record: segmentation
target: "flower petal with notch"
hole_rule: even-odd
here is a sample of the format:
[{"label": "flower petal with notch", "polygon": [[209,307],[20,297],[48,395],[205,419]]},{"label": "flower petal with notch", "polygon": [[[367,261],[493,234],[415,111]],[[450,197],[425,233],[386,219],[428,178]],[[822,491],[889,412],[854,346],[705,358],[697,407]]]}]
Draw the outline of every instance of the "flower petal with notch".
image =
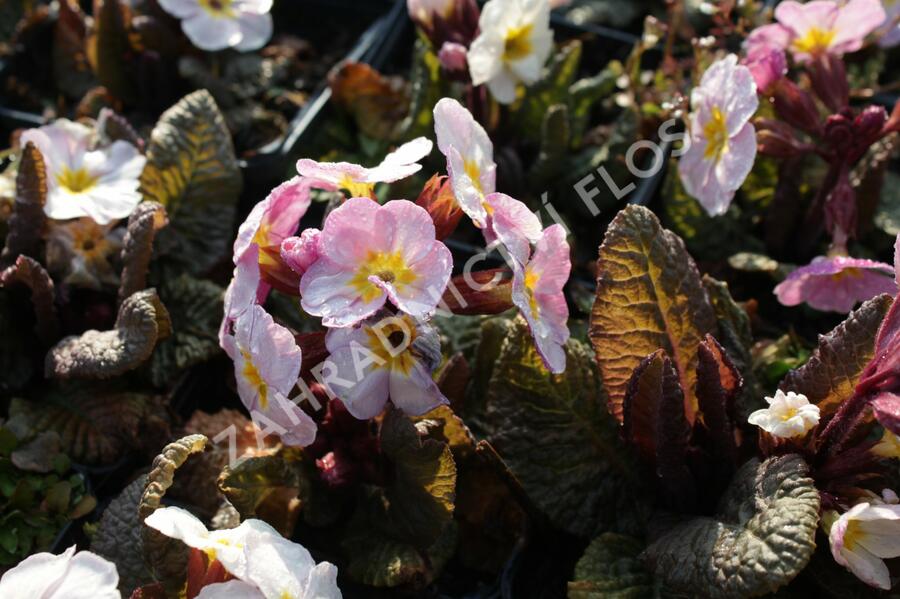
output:
[{"label": "flower petal with notch", "polygon": [[858,504],[840,516],[832,525],[829,534],[830,548],[835,561],[848,569],[858,578],[867,584],[880,589],[887,590],[891,589],[891,577],[884,560],[892,558],[900,557],[900,505],[879,504],[875,505],[865,502]]},{"label": "flower petal with notch", "polygon": [[699,201],[708,214],[713,216],[723,214],[728,208],[734,196],[752,169],[757,150],[755,129],[749,121],[758,108],[757,88],[752,75],[747,67],[738,64],[736,55],[730,55],[710,65],[701,79],[700,85],[693,90],[691,98],[692,112],[690,118],[690,145],[679,161],[679,174],[686,191]]},{"label": "flower petal with notch", "polygon": [[897,295],[897,284],[893,277],[894,270],[889,264],[863,259],[859,259],[842,256],[834,257],[818,257],[809,264],[792,271],[785,280],[775,287],[774,291],[780,303],[787,306],[794,306],[805,303],[818,310],[849,313],[857,303],[865,301],[884,293]]},{"label": "flower petal with notch", "polygon": [[531,84],[537,81],[553,46],[553,33],[549,26],[550,6],[548,0],[490,0],[483,8],[479,22],[480,33],[471,45],[467,56],[473,85],[486,84],[494,98],[502,104],[510,104],[516,99],[516,87],[519,82]]},{"label": "flower petal with notch", "polygon": [[447,169],[453,190],[460,207],[473,221],[478,227],[485,228],[487,219],[487,208],[484,204],[485,197],[495,191],[496,165],[493,160],[493,145],[485,130],[474,118],[469,111],[452,98],[443,98],[435,106],[434,111],[435,131],[438,148],[447,159]]},{"label": "flower petal with notch", "polygon": [[242,52],[256,50],[264,46],[272,36],[273,22],[270,12],[273,4],[272,0],[158,0],[161,8],[181,21],[182,30],[194,45],[203,50],[216,51],[232,48]]},{"label": "flower petal with notch", "polygon": [[345,190],[353,197],[373,197],[375,183],[391,183],[409,177],[423,168],[419,162],[433,150],[433,143],[426,138],[420,137],[404,144],[391,153],[376,167],[368,168],[353,163],[341,162],[334,163],[320,162],[309,159],[300,159],[297,163],[297,171],[303,176],[313,180],[315,186],[329,191]]},{"label": "flower petal with notch", "polygon": [[60,220],[89,217],[101,226],[128,217],[143,197],[138,191],[140,177],[147,160],[134,145],[120,139],[105,147],[91,149],[94,133],[90,127],[63,119],[59,119],[52,124],[23,132],[20,139],[22,145],[32,141],[45,159],[48,192],[44,210],[48,218]]},{"label": "flower petal with notch", "polygon": [[319,257],[302,276],[300,284],[301,306],[310,314],[321,317],[326,327],[344,327],[352,325],[375,313],[389,300],[399,309],[415,317],[424,318],[433,312],[445,289],[452,270],[452,256],[444,244],[436,240],[434,224],[425,209],[405,200],[393,200],[382,206],[368,198],[352,198],[329,214],[325,221],[318,243]]},{"label": "flower petal with notch", "polygon": [[566,358],[564,347],[570,335],[567,323],[569,313],[563,289],[568,279],[571,269],[570,250],[566,237],[565,229],[558,223],[547,228],[537,243],[534,252],[525,266],[514,265],[512,299],[527,322],[535,342],[536,348],[548,370],[555,374],[563,372],[566,366]]},{"label": "flower petal with notch", "polygon": [[383,312],[355,327],[330,330],[326,338],[326,346],[331,354],[324,365],[331,375],[325,378],[332,392],[337,395],[352,415],[359,419],[373,418],[382,412],[388,399],[396,406],[410,415],[420,415],[448,402],[432,379],[432,373],[441,362],[439,338],[434,328],[407,315],[391,316]]},{"label": "flower petal with notch", "polygon": [[89,551],[76,552],[76,547],[73,545],[57,556],[51,553],[38,553],[31,555],[12,568],[6,571],[0,579],[0,597],[7,599],[120,599],[121,595],[118,589],[119,577],[115,564]]}]

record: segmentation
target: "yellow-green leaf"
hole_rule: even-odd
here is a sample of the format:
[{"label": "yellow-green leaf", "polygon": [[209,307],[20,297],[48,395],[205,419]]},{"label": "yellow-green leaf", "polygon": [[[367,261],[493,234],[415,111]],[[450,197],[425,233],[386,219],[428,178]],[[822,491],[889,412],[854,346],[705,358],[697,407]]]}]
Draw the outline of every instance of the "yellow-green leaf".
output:
[{"label": "yellow-green leaf", "polygon": [[591,317],[590,336],[607,393],[609,410],[621,423],[623,399],[631,374],[644,358],[658,349],[664,349],[672,359],[684,391],[686,412],[690,421],[698,406],[695,394],[697,348],[705,335],[716,331],[716,317],[695,264],[678,236],[662,227],[652,211],[639,206],[629,206],[620,212],[608,228],[597,262],[597,293]]},{"label": "yellow-green leaf", "polygon": [[158,235],[160,250],[169,258],[193,274],[202,274],[221,258],[231,242],[233,221],[242,185],[242,180],[230,136],[221,113],[212,96],[205,90],[199,90],[185,97],[164,113],[153,130],[147,152],[148,161],[141,178],[141,189],[145,200],[155,201],[165,206],[171,224]]}]

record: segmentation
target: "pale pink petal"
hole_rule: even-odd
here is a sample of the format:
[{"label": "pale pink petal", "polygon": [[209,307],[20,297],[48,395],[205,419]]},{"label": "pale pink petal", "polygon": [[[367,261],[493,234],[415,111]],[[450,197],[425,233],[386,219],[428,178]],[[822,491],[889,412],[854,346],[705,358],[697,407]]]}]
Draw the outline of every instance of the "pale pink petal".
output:
[{"label": "pale pink petal", "polygon": [[715,176],[720,183],[722,188],[732,191],[739,189],[752,169],[757,153],[756,133],[752,123],[746,123],[741,130],[729,140],[728,147],[716,165]]},{"label": "pale pink petal", "polygon": [[834,24],[836,35],[831,44],[831,50],[836,53],[847,53],[856,51],[860,48],[865,37],[877,29],[886,20],[886,13],[881,0],[850,0],[847,4],[840,8]]},{"label": "pale pink petal", "polygon": [[757,89],[761,92],[765,91],[787,73],[787,63],[784,50],[777,47],[760,45],[748,50],[745,64],[753,76]]},{"label": "pale pink petal", "polygon": [[431,153],[434,144],[425,137],[419,137],[401,146],[386,157],[378,166],[368,170],[366,181],[372,183],[380,182],[389,183],[406,178],[419,171],[422,167],[417,163]]},{"label": "pale pink petal", "polygon": [[360,296],[360,290],[350,283],[356,275],[354,271],[333,262],[329,259],[321,258],[312,265],[302,277],[300,285],[301,305],[305,311],[312,315],[322,317],[324,325],[328,327],[342,327],[349,326],[373,314],[384,305],[388,295],[383,292],[365,303]]},{"label": "pale pink petal", "polygon": [[280,255],[282,259],[293,271],[302,276],[306,271],[319,257],[319,251],[318,244],[321,231],[314,228],[304,229],[300,237],[291,237],[287,238],[282,242]]},{"label": "pale pink petal", "polygon": [[416,262],[409,264],[417,276],[413,282],[402,286],[396,286],[391,283],[382,283],[392,301],[400,310],[418,318],[423,318],[432,314],[439,302],[446,288],[452,272],[452,255],[448,248],[441,242],[433,241],[430,252]]},{"label": "pale pink petal", "polygon": [[243,254],[235,267],[232,280],[225,293],[223,319],[219,334],[220,344],[233,359],[234,357],[224,343],[225,336],[229,335],[232,323],[251,306],[257,303],[263,303],[270,289],[268,285],[261,282],[258,264],[258,247],[254,245]]},{"label": "pale pink petal", "polygon": [[309,159],[300,159],[297,163],[296,167],[299,174],[315,180],[319,187],[334,190],[346,179],[355,182],[363,182],[367,175],[367,169],[359,165],[345,162],[331,163],[319,162]]},{"label": "pale pink petal", "polygon": [[332,352],[326,362],[325,372],[333,375],[326,378],[326,382],[333,393],[338,396],[353,416],[358,419],[363,420],[375,417],[382,412],[387,401],[390,389],[390,375],[388,369],[379,367],[372,354],[365,345],[351,342],[349,345]]},{"label": "pale pink petal", "polygon": [[466,172],[464,158],[455,148],[451,147],[448,154],[448,172],[454,194],[461,209],[478,227],[483,228],[487,223],[487,212],[483,204],[485,188],[479,183],[472,180]]},{"label": "pale pink petal", "polygon": [[167,12],[179,19],[186,19],[202,11],[203,9],[197,0],[158,0],[160,7]]},{"label": "pale pink petal", "polygon": [[425,209],[407,200],[395,200],[387,203],[379,209],[379,217],[389,217],[382,221],[378,220],[376,225],[393,234],[387,249],[394,252],[400,252],[408,263],[415,263],[429,255],[435,242],[435,229],[433,221]]},{"label": "pale pink petal", "polygon": [[416,362],[408,375],[396,369],[392,370],[390,376],[390,396],[392,403],[408,415],[415,416],[424,414],[441,405],[446,405],[450,403],[440,391],[433,380],[430,372],[420,363]]},{"label": "pale pink petal", "polygon": [[203,10],[181,21],[181,25],[184,32],[194,45],[201,49],[208,51],[217,51],[232,47],[240,42],[242,35],[237,20],[215,17]]},{"label": "pale pink petal", "polygon": [[[75,554],[69,562],[64,578],[56,584],[52,592],[41,595],[41,599],[120,599],[120,593],[118,589],[119,577],[115,564],[97,555],[87,551],[82,551]],[[21,593],[21,589],[17,589],[10,597],[15,597],[17,593]],[[23,597],[28,595],[17,595]]]},{"label": "pale pink petal", "polygon": [[513,258],[523,265],[529,260],[531,245],[539,240],[543,232],[539,218],[523,203],[505,194],[495,193],[486,197],[485,202],[492,208],[489,223],[489,227],[493,234],[504,246]]},{"label": "pale pink petal", "polygon": [[261,14],[244,11],[239,11],[238,22],[242,40],[233,47],[237,50],[243,52],[255,50],[263,47],[269,40],[272,36],[273,30],[273,20],[271,15],[267,13]]},{"label": "pale pink petal", "polygon": [[811,29],[815,28],[825,31],[832,29],[839,13],[839,4],[831,0],[814,0],[804,4],[792,0],[779,3],[775,10],[774,16],[779,23],[792,30],[796,37],[802,37]]},{"label": "pale pink petal", "polygon": [[[279,394],[275,394],[270,401],[266,410],[261,413],[284,430],[280,435],[283,445],[304,447],[310,445],[315,441],[317,430],[316,424],[309,415],[294,402]],[[255,416],[255,412],[250,415]]]},{"label": "pale pink petal", "polygon": [[[250,316],[252,329],[249,342],[249,349],[255,364],[270,390],[274,390],[287,396],[298,379],[302,361],[301,350],[298,346],[291,331],[276,323],[262,306],[255,305],[244,314]],[[236,336],[240,344],[241,320],[239,317],[236,327]]]},{"label": "pale pink petal", "polygon": [[775,288],[774,292],[783,305],[794,306],[805,302],[817,310],[847,313],[858,303],[884,293],[897,294],[897,283],[888,275],[893,270],[889,265],[868,260],[843,257],[825,258],[820,257],[808,265],[797,269]]},{"label": "pale pink petal", "polygon": [[326,217],[319,243],[320,253],[334,263],[349,268],[356,269],[373,249],[387,249],[393,236],[393,230],[385,231],[378,228],[377,215],[380,207],[377,202],[366,198],[350,198]]},{"label": "pale pink petal", "polygon": [[793,34],[792,30],[778,23],[762,26],[757,28],[752,31],[745,42],[745,46],[748,54],[758,51],[757,48],[776,48],[784,50],[788,49],[793,39]]},{"label": "pale pink petal", "polygon": [[70,561],[75,553],[77,547],[73,545],[59,555],[44,552],[35,554],[25,558],[15,567],[5,572],[0,580],[0,597],[16,597],[24,599],[33,597],[40,598],[63,580]]},{"label": "pale pink petal", "polygon": [[329,562],[322,562],[312,568],[306,581],[305,586],[307,596],[316,599],[341,599],[342,595],[337,585],[337,567]]}]

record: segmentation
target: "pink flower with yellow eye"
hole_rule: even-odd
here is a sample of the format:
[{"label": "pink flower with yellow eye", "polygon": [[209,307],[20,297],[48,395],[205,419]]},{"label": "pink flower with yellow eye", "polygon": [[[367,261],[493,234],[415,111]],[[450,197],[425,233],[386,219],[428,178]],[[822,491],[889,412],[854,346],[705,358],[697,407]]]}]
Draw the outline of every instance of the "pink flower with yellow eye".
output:
[{"label": "pink flower with yellow eye", "polygon": [[232,48],[242,52],[259,49],[271,38],[273,30],[273,21],[270,11],[273,4],[272,0],[158,0],[160,7],[168,13],[181,20],[181,28],[194,45],[203,50],[216,51]]},{"label": "pink flower with yellow eye", "polygon": [[799,268],[790,273],[787,278],[775,287],[774,291],[782,305],[793,306],[805,303],[818,310],[849,313],[857,303],[865,301],[884,293],[896,295],[898,286],[893,277],[894,269],[889,264],[863,259],[857,259],[845,256],[818,257],[808,265]]},{"label": "pink flower with yellow eye", "polygon": [[434,224],[425,209],[405,200],[393,200],[382,206],[368,198],[352,198],[328,215],[318,240],[319,257],[302,276],[300,284],[301,305],[309,314],[321,317],[326,327],[344,327],[352,325],[375,313],[389,300],[399,309],[415,317],[424,318],[434,311],[447,285],[452,269],[452,255],[444,244],[436,240]]},{"label": "pink flower with yellow eye", "polygon": [[315,186],[329,191],[346,190],[351,197],[373,197],[375,183],[391,183],[409,177],[423,168],[419,162],[433,150],[433,143],[426,138],[421,137],[404,144],[391,153],[377,167],[367,168],[356,164],[344,162],[330,163],[304,159],[298,160],[297,169],[299,174],[314,181]]},{"label": "pink flower with yellow eye", "polygon": [[496,165],[493,160],[493,145],[484,128],[478,123],[467,109],[451,98],[443,98],[435,105],[434,112],[435,130],[438,148],[447,157],[447,169],[455,196],[460,207],[478,227],[483,228],[487,226],[488,208],[485,204],[485,197],[495,191]]},{"label": "pink flower with yellow eye", "polygon": [[755,129],[749,121],[758,108],[757,91],[753,76],[748,68],[738,64],[736,55],[730,55],[710,65],[701,79],[700,85],[691,92],[690,144],[679,162],[679,174],[686,191],[697,200],[710,215],[722,215],[728,208],[736,191],[740,188],[753,166],[757,149]]},{"label": "pink flower with yellow eye", "polygon": [[845,4],[829,0],[816,0],[804,3],[788,0],[779,4],[774,12],[777,23],[755,29],[747,39],[748,48],[760,45],[779,47],[791,51],[797,62],[807,62],[819,56],[827,54],[838,56],[859,50],[865,38],[885,22],[886,14],[881,0],[851,0]]},{"label": "pink flower with yellow eye", "polygon": [[538,242],[543,234],[543,229],[539,218],[522,202],[502,193],[493,193],[486,197],[484,204],[488,211],[489,215],[484,234],[486,242],[490,245],[499,242],[515,263],[522,267],[528,260],[532,245]]},{"label": "pink flower with yellow eye", "polygon": [[528,261],[524,266],[514,265],[512,299],[529,325],[536,347],[549,371],[559,374],[565,370],[566,362],[564,347],[570,335],[567,323],[569,313],[563,290],[571,271],[570,249],[566,239],[565,229],[557,223],[544,231]]},{"label": "pink flower with yellow eye", "polygon": [[885,590],[891,589],[891,575],[884,560],[900,557],[900,506],[891,504],[862,502],[841,515],[831,526],[829,534],[830,548],[835,561],[843,566],[868,585]]},{"label": "pink flower with yellow eye", "polygon": [[330,353],[323,370],[327,382],[332,392],[339,397],[351,414],[358,419],[367,419],[380,415],[389,397],[395,406],[411,415],[420,415],[448,402],[432,379],[432,374],[441,362],[440,342],[436,331],[429,325],[404,314],[395,316],[383,312],[354,327],[329,330],[325,343]]},{"label": "pink flower with yellow eye", "polygon": [[256,423],[266,430],[278,432],[285,445],[310,445],[315,439],[316,427],[312,419],[288,398],[299,377],[301,366],[301,351],[290,331],[274,322],[271,316],[259,305],[252,305],[241,313],[234,322],[234,335],[225,335],[223,344],[234,362],[237,388],[242,401]]}]

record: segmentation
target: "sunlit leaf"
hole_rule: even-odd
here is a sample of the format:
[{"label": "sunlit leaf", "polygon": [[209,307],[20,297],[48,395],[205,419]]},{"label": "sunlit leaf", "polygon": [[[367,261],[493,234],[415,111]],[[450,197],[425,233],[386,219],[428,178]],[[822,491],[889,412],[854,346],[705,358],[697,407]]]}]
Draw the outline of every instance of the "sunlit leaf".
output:
[{"label": "sunlit leaf", "polygon": [[695,394],[697,347],[707,333],[716,331],[716,319],[696,266],[679,237],[662,227],[653,212],[639,206],[629,206],[618,214],[607,230],[597,264],[597,294],[591,317],[590,336],[609,399],[608,408],[621,423],[623,398],[632,373],[646,356],[661,348],[671,356],[685,395],[686,413],[691,422],[697,406]]},{"label": "sunlit leaf", "polygon": [[48,352],[45,365],[46,376],[65,379],[72,378],[110,378],[136,368],[150,356],[158,340],[170,335],[171,325],[168,314],[153,288],[133,294],[125,300],[120,307],[114,329],[107,331],[90,330],[79,336],[71,336],[62,340]]},{"label": "sunlit leaf", "polygon": [[569,87],[574,83],[580,62],[582,48],[580,40],[574,40],[562,46],[552,58],[541,78],[535,83],[527,87],[525,95],[515,113],[517,120],[517,130],[528,139],[534,142],[539,142],[545,117],[551,106],[558,104],[567,105],[569,100]]},{"label": "sunlit leaf", "polygon": [[575,566],[574,581],[568,583],[568,599],[649,599],[657,595],[653,578],[640,561],[639,556],[644,547],[642,543],[632,537],[611,533],[604,533],[593,540]]},{"label": "sunlit leaf", "polygon": [[204,273],[223,256],[232,240],[232,228],[238,199],[241,192],[242,180],[229,133],[215,102],[207,91],[201,90],[186,96],[163,114],[153,130],[147,152],[148,162],[141,177],[141,189],[145,199],[158,202],[166,208],[171,224],[159,234],[159,247],[166,256],[194,275]]},{"label": "sunlit leaf", "polygon": [[573,339],[566,344],[567,368],[562,375],[552,375],[544,369],[523,322],[518,321],[505,340],[493,370],[488,392],[488,421],[491,443],[519,480],[531,500],[548,515],[555,525],[571,533],[586,537],[606,530],[632,527],[635,502],[630,484],[638,471],[617,441],[616,421],[606,413],[600,378],[593,363],[592,353],[586,345]]},{"label": "sunlit leaf", "polygon": [[[290,536],[297,518],[299,505],[297,499],[301,486],[302,469],[299,461],[283,452],[279,454],[245,458],[233,466],[226,466],[218,478],[217,484],[220,491],[241,515],[242,520],[250,517],[263,519],[287,536]],[[269,510],[264,503],[268,500],[274,500],[269,502]],[[273,513],[273,508],[277,507],[277,513]]]},{"label": "sunlit leaf", "polygon": [[16,178],[16,198],[12,214],[9,220],[9,228],[0,260],[0,266],[7,266],[13,263],[19,255],[39,256],[39,247],[46,232],[47,220],[43,210],[47,194],[47,182],[44,158],[34,144],[29,142],[22,151]]},{"label": "sunlit leaf", "polygon": [[[162,451],[154,460],[138,505],[138,512],[141,523],[161,505],[162,499],[173,483],[177,469],[182,466],[190,455],[204,450],[209,439],[202,435],[189,435],[165,446]],[[176,593],[183,588],[187,564],[187,547],[180,541],[167,537],[158,531],[143,524],[141,531],[145,561],[155,577],[171,591]]]},{"label": "sunlit leaf", "polygon": [[568,110],[566,104],[554,104],[547,109],[542,122],[540,148],[537,158],[529,171],[529,184],[536,188],[543,188],[557,176],[564,163],[568,153],[571,135],[570,131]]},{"label": "sunlit leaf", "polygon": [[862,372],[874,355],[876,335],[883,319],[892,303],[890,296],[883,295],[867,301],[849,315],[846,320],[830,332],[820,336],[818,346],[805,365],[787,374],[779,387],[785,391],[792,391],[806,395],[810,402],[818,405],[824,417],[832,415],[841,403],[850,398]]},{"label": "sunlit leaf", "polygon": [[787,455],[768,459],[763,464],[754,458],[740,469],[720,502],[719,512],[715,518],[699,517],[675,526],[647,548],[643,555],[645,562],[656,578],[673,590],[692,596],[701,595],[713,598],[751,597],[774,592],[792,580],[805,567],[814,551],[820,501],[807,465],[799,455]]},{"label": "sunlit leaf", "polygon": [[369,137],[379,140],[389,140],[393,138],[397,128],[406,116],[409,108],[409,91],[401,78],[384,76],[367,64],[354,62],[347,62],[335,70],[329,77],[334,102],[352,115],[361,131]]}]

